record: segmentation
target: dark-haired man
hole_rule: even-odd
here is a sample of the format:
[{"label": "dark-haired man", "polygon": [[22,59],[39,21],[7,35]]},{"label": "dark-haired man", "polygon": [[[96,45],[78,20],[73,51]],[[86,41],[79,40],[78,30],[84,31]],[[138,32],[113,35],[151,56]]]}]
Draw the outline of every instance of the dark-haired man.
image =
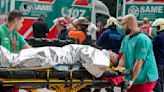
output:
[{"label": "dark-haired man", "polygon": [[[20,30],[23,25],[23,20],[24,22],[23,15],[21,12],[17,11],[11,11],[8,16],[6,23],[5,23],[1,25],[0,26],[0,45],[6,48],[11,52],[17,53],[22,49],[30,48],[31,47],[24,39],[17,31]],[[13,92],[12,90],[14,89],[12,89],[8,90],[10,89],[5,87],[0,86],[0,91],[3,92]],[[13,91],[15,92],[19,92],[17,91]]]}]

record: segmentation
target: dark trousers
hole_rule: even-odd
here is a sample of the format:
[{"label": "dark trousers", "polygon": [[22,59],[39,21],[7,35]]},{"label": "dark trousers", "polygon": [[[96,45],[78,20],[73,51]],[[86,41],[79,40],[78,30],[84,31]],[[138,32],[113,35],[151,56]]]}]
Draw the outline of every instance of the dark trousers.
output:
[{"label": "dark trousers", "polygon": [[164,92],[164,65],[157,65],[158,67],[159,78],[156,85],[154,89],[155,92]]}]

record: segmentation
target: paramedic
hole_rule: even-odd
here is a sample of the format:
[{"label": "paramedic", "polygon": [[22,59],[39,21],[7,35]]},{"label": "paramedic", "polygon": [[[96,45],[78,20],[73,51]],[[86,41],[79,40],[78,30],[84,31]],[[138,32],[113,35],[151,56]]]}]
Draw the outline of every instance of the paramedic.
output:
[{"label": "paramedic", "polygon": [[130,85],[129,86],[127,90],[127,92],[152,92],[153,88],[154,88],[158,78],[158,74],[157,67],[153,51],[153,48],[151,40],[148,36],[141,32],[140,32],[137,24],[137,20],[135,16],[131,14],[124,16],[122,23],[123,28],[127,36],[123,39],[120,50],[120,53],[122,53],[122,55],[120,59],[118,67],[119,66],[123,66],[127,69],[133,70],[132,71],[132,75],[127,75],[126,74],[125,79],[128,80]]},{"label": "paramedic", "polygon": [[[23,16],[21,12],[14,10],[16,11],[11,11],[8,16],[6,23],[5,23],[1,25],[0,26],[0,45],[6,48],[10,51],[16,53],[17,53],[22,49],[30,48],[31,47],[25,40],[17,31],[20,30],[20,29],[23,25]],[[8,90],[10,89],[8,87],[4,87],[0,86],[0,90],[3,92],[12,92],[11,90],[16,90],[15,88],[13,89]],[[19,91],[14,91],[17,92]]]}]

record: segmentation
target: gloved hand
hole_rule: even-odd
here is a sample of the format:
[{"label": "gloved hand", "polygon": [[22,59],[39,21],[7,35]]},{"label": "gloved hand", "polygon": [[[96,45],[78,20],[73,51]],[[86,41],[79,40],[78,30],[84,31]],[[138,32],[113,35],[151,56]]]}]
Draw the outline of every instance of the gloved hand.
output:
[{"label": "gloved hand", "polygon": [[126,88],[130,89],[132,86],[134,81],[130,80],[129,82],[129,86]]}]

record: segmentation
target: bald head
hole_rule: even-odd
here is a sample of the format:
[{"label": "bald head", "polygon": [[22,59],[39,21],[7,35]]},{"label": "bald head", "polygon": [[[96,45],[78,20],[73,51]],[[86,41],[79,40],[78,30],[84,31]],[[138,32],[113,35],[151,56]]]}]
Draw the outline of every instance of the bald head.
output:
[{"label": "bald head", "polygon": [[126,35],[127,33],[127,35],[132,33],[136,31],[137,29],[138,31],[138,24],[137,20],[135,16],[131,14],[128,15],[127,14],[124,18],[123,16],[122,25],[122,26],[125,32]]},{"label": "bald head", "polygon": [[131,22],[132,24],[137,26],[138,22],[137,24],[137,19],[136,18],[133,14],[129,14],[125,16],[124,19],[126,22]]}]

